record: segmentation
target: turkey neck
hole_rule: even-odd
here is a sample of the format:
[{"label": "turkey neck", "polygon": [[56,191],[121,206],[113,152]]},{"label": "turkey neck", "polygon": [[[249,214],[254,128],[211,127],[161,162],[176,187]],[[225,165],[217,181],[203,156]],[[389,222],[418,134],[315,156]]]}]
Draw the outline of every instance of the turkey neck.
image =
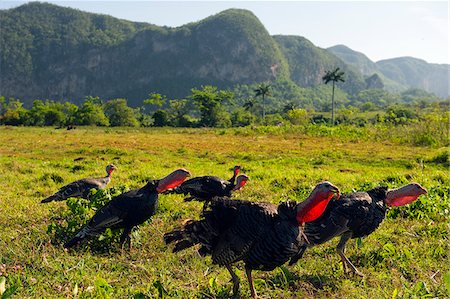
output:
[{"label": "turkey neck", "polygon": [[158,185],[158,181],[149,181],[145,186],[140,189],[148,192],[156,192],[156,186]]},{"label": "turkey neck", "polygon": [[395,189],[392,189],[388,191],[387,192],[385,202],[388,206],[401,206],[403,205],[411,202],[418,198],[418,197],[422,193],[417,193],[413,194],[407,190],[411,187],[408,185]]},{"label": "turkey neck", "polygon": [[334,195],[334,193],[317,191],[318,190],[314,190],[311,194],[306,200],[302,202],[297,205],[297,213],[296,218],[299,225],[303,225],[304,222],[312,221],[316,219],[322,215],[326,208],[329,202]]},{"label": "turkey neck", "polygon": [[112,169],[108,171],[107,172],[105,179],[106,178],[111,179],[112,174],[113,170]]},{"label": "turkey neck", "polygon": [[229,179],[229,181],[233,186],[233,188],[236,184],[235,180],[237,175],[238,175],[239,171],[240,170],[234,170],[233,176]]},{"label": "turkey neck", "polygon": [[392,189],[388,191],[386,195],[386,200],[385,198],[386,203],[391,203],[394,199],[400,197],[402,193],[400,189]]},{"label": "turkey neck", "polygon": [[314,208],[315,204],[314,199],[317,197],[316,192],[314,192],[310,194],[304,201],[297,204],[296,209],[297,212],[296,217],[298,224],[300,225],[304,224],[302,220],[299,220],[312,209]]}]

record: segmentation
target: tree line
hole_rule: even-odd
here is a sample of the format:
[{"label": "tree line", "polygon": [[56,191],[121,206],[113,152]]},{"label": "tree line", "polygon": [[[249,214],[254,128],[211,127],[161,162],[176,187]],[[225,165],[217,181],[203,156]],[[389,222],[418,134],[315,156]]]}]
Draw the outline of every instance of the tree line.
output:
[{"label": "tree line", "polygon": [[190,95],[183,99],[169,99],[165,96],[158,93],[152,93],[143,101],[141,106],[136,108],[129,107],[126,99],[121,98],[104,101],[98,97],[88,96],[79,106],[69,102],[62,103],[50,100],[35,100],[30,108],[26,108],[19,99],[0,97],[0,125],[29,126],[55,126],[59,127],[74,126],[98,126],[161,127],[165,126],[180,127],[238,127],[256,124],[265,125],[324,123],[349,123],[363,126],[368,123],[381,122],[389,122],[395,124],[402,124],[419,119],[423,109],[427,107],[445,107],[449,102],[433,102],[423,98],[419,101],[412,101],[401,104],[393,102],[381,108],[376,104],[386,97],[386,92],[379,90],[368,90],[361,94],[368,99],[359,106],[345,105],[339,105],[336,118],[332,120],[328,112],[335,109],[325,109],[319,112],[310,107],[302,107],[295,102],[288,102],[280,108],[268,107],[267,99],[277,92],[272,85],[265,82],[253,86],[252,90],[253,96],[242,102],[238,100],[235,92],[228,90],[221,90],[213,86],[204,86],[198,89],[193,87]]}]

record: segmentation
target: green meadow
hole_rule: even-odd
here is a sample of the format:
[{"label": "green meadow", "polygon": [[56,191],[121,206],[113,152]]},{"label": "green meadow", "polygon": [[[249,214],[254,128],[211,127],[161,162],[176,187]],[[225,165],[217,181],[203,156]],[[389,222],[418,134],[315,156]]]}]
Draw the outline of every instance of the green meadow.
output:
[{"label": "green meadow", "polygon": [[[120,128],[80,127],[72,130],[26,127],[0,127],[0,298],[228,298],[232,294],[228,270],[211,264],[211,258],[201,258],[194,248],[174,254],[163,242],[163,234],[182,223],[186,218],[198,218],[203,204],[196,202],[184,202],[182,195],[160,195],[158,212],[151,219],[133,232],[131,251],[122,252],[117,242],[100,251],[92,248],[89,242],[75,249],[65,250],[48,228],[59,221],[68,208],[65,202],[42,204],[38,202],[65,184],[81,178],[104,176],[107,163],[114,163],[118,168],[109,187],[112,193],[143,186],[147,180],[161,178],[180,166],[190,170],[193,176],[214,175],[228,179],[237,163],[251,179],[243,190],[234,194],[234,198],[277,203],[288,200],[302,201],[319,181],[328,180],[338,186],[342,193],[367,190],[378,185],[385,185],[393,188],[415,181],[426,187],[430,193],[408,206],[390,209],[379,229],[367,238],[349,241],[346,252],[348,257],[365,276],[361,277],[344,273],[340,259],[335,251],[338,239],[307,250],[302,260],[292,267],[286,265],[269,272],[254,271],[255,289],[262,298],[450,298],[450,194],[448,132],[429,137],[438,142],[428,142],[427,134],[418,135],[413,126],[384,128],[308,126],[301,126],[216,129]],[[241,297],[248,298],[250,293],[242,266],[238,264],[237,274],[241,277]]]}]

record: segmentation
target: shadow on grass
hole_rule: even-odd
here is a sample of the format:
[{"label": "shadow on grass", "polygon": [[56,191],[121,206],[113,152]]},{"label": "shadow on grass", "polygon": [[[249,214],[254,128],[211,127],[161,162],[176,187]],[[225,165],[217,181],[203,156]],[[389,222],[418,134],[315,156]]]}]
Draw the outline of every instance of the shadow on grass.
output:
[{"label": "shadow on grass", "polygon": [[[234,297],[232,293],[231,288],[232,283],[230,281],[230,285],[226,284],[218,287],[209,287],[202,288],[198,291],[197,296],[197,298],[202,299],[213,299],[211,298],[218,299],[237,298],[241,298],[240,294],[239,296]],[[241,286],[242,288],[242,284],[241,282]]]},{"label": "shadow on grass", "polygon": [[291,286],[291,289],[298,290],[302,289],[306,292],[310,294],[315,294],[318,290],[329,289],[334,290],[334,291],[338,290],[338,286],[336,284],[336,277],[331,275],[324,274],[316,275],[318,274],[311,275],[313,274],[304,274],[297,277],[295,284]]}]

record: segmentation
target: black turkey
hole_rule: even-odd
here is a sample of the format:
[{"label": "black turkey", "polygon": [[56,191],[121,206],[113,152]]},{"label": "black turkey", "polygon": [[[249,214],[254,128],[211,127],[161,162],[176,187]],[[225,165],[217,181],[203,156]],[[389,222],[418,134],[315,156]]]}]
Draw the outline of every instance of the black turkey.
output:
[{"label": "black turkey", "polygon": [[70,197],[81,198],[88,198],[91,189],[104,189],[109,184],[111,180],[112,172],[118,168],[112,164],[108,164],[106,167],[106,176],[99,178],[87,178],[75,181],[66,185],[62,187],[54,194],[42,200],[41,203],[45,203],[53,201],[61,201],[65,200]]},{"label": "black turkey", "polygon": [[95,236],[100,234],[108,228],[115,229],[124,228],[123,232],[120,238],[122,248],[125,241],[131,246],[130,234],[134,226],[141,224],[150,218],[154,213],[157,207],[158,201],[158,194],[170,188],[173,188],[182,183],[190,174],[186,169],[178,169],[162,179],[149,181],[144,187],[127,192],[115,197],[103,207],[99,209],[89,222],[69,241],[63,246],[69,248],[77,244],[88,236]]},{"label": "black turkey", "polygon": [[249,179],[249,177],[245,175],[240,175],[236,177],[240,169],[240,166],[234,166],[234,176],[229,180],[224,180],[215,176],[208,176],[196,177],[188,180],[172,190],[168,190],[167,193],[183,194],[186,195],[191,195],[183,200],[187,201],[195,200],[200,201],[208,201],[215,197],[231,197],[232,192],[239,190],[246,184]]},{"label": "black turkey", "polygon": [[167,244],[175,242],[174,252],[188,248],[196,244],[201,244],[199,251],[200,255],[211,254],[212,262],[226,267],[230,273],[234,284],[232,293],[237,294],[239,289],[239,279],[232,269],[232,264],[241,260],[244,261],[252,297],[256,297],[251,271],[255,269],[269,271],[283,264],[296,254],[305,241],[301,232],[301,224],[307,221],[311,221],[319,217],[325,208],[328,201],[333,197],[334,193],[339,192],[338,188],[328,182],[324,182],[317,185],[307,199],[303,203],[288,202],[277,205],[269,203],[261,203],[217,197],[213,198],[202,214],[202,218],[197,221],[192,220],[186,221],[182,227],[164,235],[164,239]]},{"label": "black turkey", "polygon": [[340,241],[336,248],[338,253],[342,260],[344,271],[347,272],[347,265],[354,273],[363,276],[344,254],[346,242],[352,238],[358,238],[367,236],[376,230],[385,217],[386,211],[389,206],[399,206],[407,204],[415,200],[421,195],[427,193],[426,189],[417,183],[411,183],[396,189],[388,190],[388,187],[377,187],[366,192],[358,192],[341,195],[340,200],[331,200],[322,216],[316,220],[305,224],[304,232],[310,243],[303,246],[300,250],[298,254],[291,259],[290,264],[294,264],[303,254],[307,247],[321,244],[338,236],[341,236]]}]

